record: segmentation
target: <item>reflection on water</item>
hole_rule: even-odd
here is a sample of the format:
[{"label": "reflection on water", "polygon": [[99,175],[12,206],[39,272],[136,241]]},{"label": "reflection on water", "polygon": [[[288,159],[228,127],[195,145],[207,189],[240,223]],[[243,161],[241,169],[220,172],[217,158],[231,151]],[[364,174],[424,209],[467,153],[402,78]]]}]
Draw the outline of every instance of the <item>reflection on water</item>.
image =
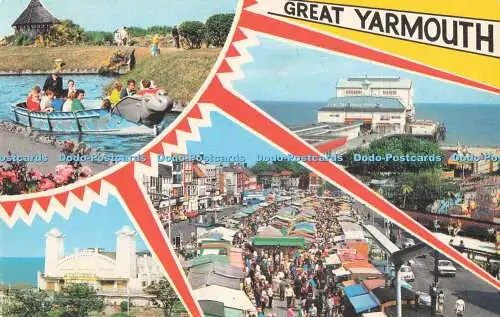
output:
[{"label": "reflection on water", "polygon": [[[74,140],[87,143],[91,148],[100,150],[101,152],[125,155],[129,155],[136,152],[153,139],[153,135],[91,135],[57,135],[57,140]],[[25,100],[30,91],[33,86],[38,85],[42,86],[47,76],[43,75],[38,75],[34,76],[0,76],[0,120],[11,120],[11,115],[10,106],[18,102]],[[85,90],[88,101],[102,98],[102,88],[111,82],[113,78],[94,75],[64,75],[63,82],[65,87],[68,80],[73,78],[77,88]],[[164,120],[163,126],[166,126],[175,119],[175,116],[167,116]]]}]

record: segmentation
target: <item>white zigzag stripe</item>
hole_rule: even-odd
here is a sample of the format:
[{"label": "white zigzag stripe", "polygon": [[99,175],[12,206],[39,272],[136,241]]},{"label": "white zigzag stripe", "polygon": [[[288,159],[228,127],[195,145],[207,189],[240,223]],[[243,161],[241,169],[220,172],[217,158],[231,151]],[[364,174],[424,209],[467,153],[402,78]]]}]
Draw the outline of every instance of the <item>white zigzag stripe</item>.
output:
[{"label": "white zigzag stripe", "polygon": [[232,44],[237,50],[240,54],[240,56],[230,57],[226,57],[225,59],[233,71],[229,73],[222,73],[218,75],[223,85],[227,88],[231,87],[232,81],[239,80],[243,79],[245,76],[241,68],[242,65],[253,62],[253,58],[248,49],[252,47],[260,45],[256,32],[245,28],[240,27],[240,29],[247,38],[243,40],[237,41]]},{"label": "white zigzag stripe", "polygon": [[[188,120],[191,132],[176,130],[175,131],[177,138],[177,145],[170,144],[165,142],[162,143],[163,151],[163,155],[180,154],[188,154],[187,147],[187,141],[194,141],[198,142],[201,141],[200,128],[211,127],[212,125],[210,116],[212,112],[221,112],[215,105],[206,103],[198,103],[201,115],[201,119],[188,117]],[[158,176],[158,154],[151,153],[151,166],[148,166],[139,162],[134,162],[135,168],[134,176],[141,186],[143,176]]]},{"label": "white zigzag stripe", "polygon": [[99,195],[86,186],[84,193],[83,201],[70,192],[65,207],[53,196],[51,198],[47,209],[45,212],[42,208],[36,201],[34,202],[29,215],[20,204],[17,204],[11,217],[9,217],[3,207],[0,204],[0,219],[6,223],[8,227],[12,228],[16,224],[18,220],[23,221],[30,226],[36,217],[38,216],[47,222],[50,222],[54,215],[58,214],[65,219],[69,219],[75,208],[78,209],[85,213],[88,213],[93,202],[106,206],[107,205],[109,195],[117,196],[118,193],[115,187],[109,183],[101,179],[101,190]]}]

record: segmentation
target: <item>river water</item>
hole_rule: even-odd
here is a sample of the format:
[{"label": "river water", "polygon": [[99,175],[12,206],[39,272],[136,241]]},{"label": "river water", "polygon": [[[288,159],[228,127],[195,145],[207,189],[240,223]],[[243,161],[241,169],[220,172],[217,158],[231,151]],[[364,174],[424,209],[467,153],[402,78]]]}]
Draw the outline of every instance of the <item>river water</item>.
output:
[{"label": "river water", "polygon": [[[103,152],[124,155],[129,155],[136,152],[154,137],[150,135],[124,135],[60,135],[56,137],[61,140],[74,140],[87,143],[92,149],[99,149]],[[38,75],[34,76],[0,76],[0,120],[11,120],[11,115],[10,106],[18,102],[25,100],[30,91],[33,86],[38,85],[42,86],[47,76],[43,75]],[[69,79],[73,79],[75,81],[77,88],[84,89],[86,93],[86,99],[91,100],[102,98],[102,89],[113,80],[113,78],[94,75],[66,75],[63,78],[64,87]],[[170,118],[167,120],[172,120],[175,118]]]}]

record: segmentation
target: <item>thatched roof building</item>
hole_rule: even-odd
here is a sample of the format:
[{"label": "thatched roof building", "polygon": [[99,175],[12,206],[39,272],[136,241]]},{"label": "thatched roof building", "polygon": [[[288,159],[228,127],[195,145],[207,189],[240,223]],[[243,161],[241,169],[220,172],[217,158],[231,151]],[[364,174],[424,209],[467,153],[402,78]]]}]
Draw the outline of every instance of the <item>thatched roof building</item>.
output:
[{"label": "thatched roof building", "polygon": [[39,0],[31,0],[27,7],[21,14],[14,22],[12,26],[15,30],[16,34],[23,34],[35,37],[39,35],[47,32],[53,24],[57,22],[57,20],[43,5]]}]

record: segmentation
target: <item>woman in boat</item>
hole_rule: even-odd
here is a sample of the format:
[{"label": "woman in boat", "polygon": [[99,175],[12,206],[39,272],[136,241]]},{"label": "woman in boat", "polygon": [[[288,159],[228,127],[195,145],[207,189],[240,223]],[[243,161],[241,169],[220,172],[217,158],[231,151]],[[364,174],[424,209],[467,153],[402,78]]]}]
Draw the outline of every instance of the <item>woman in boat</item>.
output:
[{"label": "woman in boat", "polygon": [[71,111],[74,112],[86,110],[85,109],[83,105],[83,101],[85,96],[85,91],[81,89],[78,89],[76,92],[76,97],[72,102],[72,106]]},{"label": "woman in boat", "polygon": [[102,103],[101,108],[102,109],[107,111],[110,112],[112,108],[112,104],[109,98],[105,98]]},{"label": "woman in boat", "polygon": [[62,110],[64,112],[71,112],[72,110],[72,103],[73,101],[76,97],[76,91],[73,91],[69,93],[68,96],[65,101],[63,105]]},{"label": "woman in boat", "polygon": [[152,88],[151,83],[149,80],[142,80],[141,83],[142,88],[141,89],[137,94],[137,96],[154,95],[160,90],[157,88]]},{"label": "woman in boat", "polygon": [[121,93],[120,94],[120,99],[122,99],[128,96],[132,96],[136,94],[136,81],[132,79],[129,79],[127,82],[127,87],[122,89]]},{"label": "woman in boat", "polygon": [[27,99],[26,104],[28,111],[33,112],[34,112],[40,111],[40,94],[41,90],[40,86],[37,85],[33,87],[33,88]]},{"label": "woman in boat", "polygon": [[109,97],[108,98],[111,103],[113,106],[115,105],[121,100],[120,95],[122,88],[122,86],[120,82],[115,82],[114,85],[114,87]]},{"label": "woman in boat", "polygon": [[41,98],[40,107],[40,111],[45,112],[53,112],[54,109],[52,103],[55,97],[54,91],[50,88],[46,88],[44,96]]},{"label": "woman in boat", "polygon": [[76,92],[76,86],[74,80],[70,79],[67,83],[67,89],[65,89],[63,95],[65,96],[63,97],[68,97],[72,92]]}]

